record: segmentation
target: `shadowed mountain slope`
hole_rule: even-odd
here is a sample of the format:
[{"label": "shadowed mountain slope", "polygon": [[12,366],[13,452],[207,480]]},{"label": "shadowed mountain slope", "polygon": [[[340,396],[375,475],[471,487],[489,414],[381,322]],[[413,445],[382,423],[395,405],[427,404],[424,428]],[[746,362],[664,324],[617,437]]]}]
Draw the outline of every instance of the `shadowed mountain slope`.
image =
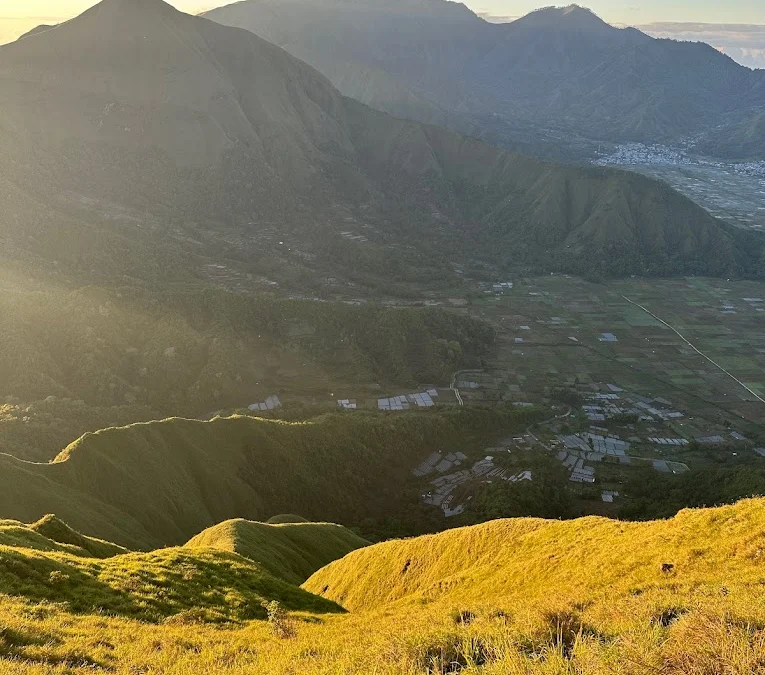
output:
[{"label": "shadowed mountain slope", "polygon": [[[188,275],[201,256],[234,249],[239,257],[260,248],[265,229],[292,232],[309,251],[353,221],[369,225],[382,245],[399,247],[404,244],[458,258],[468,255],[500,264],[581,272],[600,266],[611,274],[641,273],[758,274],[761,239],[728,228],[664,185],[621,172],[557,167],[528,160],[436,128],[396,119],[344,97],[319,72],[254,34],[179,12],[160,0],[105,0],[74,20],[0,48],[0,134],[5,160],[0,172],[0,193],[7,196],[0,232],[6,251],[28,252],[89,270],[103,269],[133,277]],[[457,25],[470,13],[452,7]]]},{"label": "shadowed mountain slope", "polygon": [[32,464],[0,453],[0,513],[5,517],[28,523],[53,512],[78,530],[139,550],[184,543],[205,529],[234,517],[261,521],[273,515],[297,510],[317,522],[358,522],[368,517],[387,513],[400,500],[413,468],[428,452],[461,450],[469,442],[471,426],[502,433],[509,428],[526,426],[529,418],[521,413],[459,411],[436,415],[410,413],[396,418],[360,412],[354,415],[330,414],[307,422],[291,423],[247,417],[217,418],[209,422],[176,419],[105,430],[86,435],[68,447],[51,464]]}]

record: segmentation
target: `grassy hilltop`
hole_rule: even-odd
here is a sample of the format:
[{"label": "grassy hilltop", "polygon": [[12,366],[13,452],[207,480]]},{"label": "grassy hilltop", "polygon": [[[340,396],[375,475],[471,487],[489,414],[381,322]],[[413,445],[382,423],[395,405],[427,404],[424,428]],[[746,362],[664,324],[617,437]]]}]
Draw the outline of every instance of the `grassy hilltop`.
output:
[{"label": "grassy hilltop", "polygon": [[238,519],[225,522],[206,530],[189,541],[185,548],[198,549],[213,549],[237,553],[256,562],[274,576],[298,585],[327,564],[359,548],[367,546],[368,542],[342,526],[328,523],[301,523],[269,524]]},{"label": "grassy hilltop", "polygon": [[[54,516],[48,516],[40,522],[28,525],[15,521],[0,521],[0,587],[5,595],[23,598],[32,603],[53,603],[73,614],[103,614],[114,617],[121,616],[149,622],[171,621],[182,622],[234,622],[265,618],[266,614],[261,602],[276,600],[287,609],[323,613],[341,611],[336,604],[305,592],[253,560],[222,548],[167,548],[148,553],[135,553],[109,543],[84,537]],[[301,560],[299,549],[275,538],[276,548],[280,548],[283,563],[293,559]],[[267,532],[261,535],[262,553],[266,553],[271,545]],[[323,552],[328,561],[333,560],[330,543]],[[77,540],[81,547],[61,540]],[[337,556],[344,554],[344,549],[337,549]]]},{"label": "grassy hilltop", "polygon": [[[750,675],[765,672],[765,603],[762,592],[762,560],[765,549],[765,500],[758,499],[723,508],[685,511],[669,521],[629,524],[597,518],[566,522],[525,519],[492,522],[439,535],[385,543],[358,550],[320,570],[300,589],[274,577],[248,558],[207,548],[168,549],[146,554],[123,554],[102,561],[61,552],[0,545],[0,578],[5,595],[0,603],[0,671],[9,675],[90,675],[94,672],[229,675],[306,673],[312,675],[437,675],[468,673],[488,675],[651,675]],[[261,599],[278,600],[285,612],[265,622]],[[342,600],[350,614],[342,615],[333,600]]]}]

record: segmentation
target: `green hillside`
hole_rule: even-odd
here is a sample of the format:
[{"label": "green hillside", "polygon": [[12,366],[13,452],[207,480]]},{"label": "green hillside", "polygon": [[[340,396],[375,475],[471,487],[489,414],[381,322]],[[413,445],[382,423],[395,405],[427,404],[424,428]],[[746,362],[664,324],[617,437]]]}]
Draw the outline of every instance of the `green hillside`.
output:
[{"label": "green hillside", "polygon": [[376,413],[328,414],[308,421],[288,422],[237,416],[206,421],[175,419],[108,429],[86,435],[63,450],[52,464],[33,464],[0,454],[0,514],[28,523],[54,512],[76,530],[136,549],[183,544],[200,531],[234,517],[261,521],[277,513],[299,512],[314,521],[357,524],[366,518],[386,516],[402,501],[413,467],[431,452],[478,448],[494,435],[524,428],[540,413],[520,410],[460,410],[449,412],[412,412],[394,416]]},{"label": "green hillside", "polygon": [[48,515],[35,523],[28,525],[12,520],[0,520],[0,546],[5,546],[32,549],[41,551],[60,552],[88,558],[107,558],[127,553],[127,549],[111,543],[82,535],[72,529],[53,515]]},{"label": "green hillside", "polygon": [[355,550],[370,544],[344,527],[327,523],[307,523],[269,524],[238,519],[225,522],[208,529],[191,539],[185,546],[191,549],[212,549],[232,552],[252,560],[275,577],[296,585],[303,583],[315,572],[329,563]]},{"label": "green hillside", "polygon": [[106,541],[85,536],[74,530],[54,515],[50,514],[28,526],[31,530],[56,543],[76,547],[86,553],[88,557],[99,558],[109,558],[129,552],[125,548]]},{"label": "green hillside", "polygon": [[36,602],[64,603],[68,611],[77,614],[101,613],[114,616],[124,616],[152,622],[167,620],[201,622],[241,621],[266,618],[261,602],[276,600],[289,610],[327,613],[342,611],[334,603],[312,595],[271,575],[256,564],[239,556],[218,551],[167,549],[150,553],[129,553],[103,560],[86,558],[66,552],[0,545],[0,581],[4,595],[24,598]]},{"label": "green hillside", "polygon": [[[572,598],[627,597],[637,591],[709,582],[710,574],[722,574],[734,585],[759,584],[760,572],[752,563],[765,540],[761,525],[765,516],[763,500],[749,500],[734,506],[705,510],[684,510],[670,520],[645,523],[628,523],[593,517],[563,522],[529,519],[501,520],[411,540],[390,541],[355,552],[317,572],[304,586],[308,590],[319,591],[353,611],[370,611],[401,600],[467,602],[490,597],[503,603],[540,601],[555,591]],[[674,565],[674,574],[662,573],[663,563]]]},{"label": "green hillside", "polygon": [[727,125],[706,135],[698,145],[698,149],[704,152],[735,160],[742,160],[761,161],[765,155],[765,113],[759,111],[742,122]]}]

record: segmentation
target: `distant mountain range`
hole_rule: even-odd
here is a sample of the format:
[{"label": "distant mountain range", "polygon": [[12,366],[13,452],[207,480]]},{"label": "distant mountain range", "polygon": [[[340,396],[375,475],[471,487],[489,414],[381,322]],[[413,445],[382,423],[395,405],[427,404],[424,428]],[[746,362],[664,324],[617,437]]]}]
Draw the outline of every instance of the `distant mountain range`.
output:
[{"label": "distant mountain range", "polygon": [[[611,275],[692,273],[718,275],[760,275],[763,238],[732,229],[662,184],[620,171],[556,166],[534,161],[437,128],[397,119],[341,95],[324,76],[278,47],[249,32],[184,14],[159,0],[105,0],[75,19],[0,48],[0,140],[4,153],[0,182],[4,205],[0,226],[4,255],[33,255],[123,278],[186,274],[192,252],[210,256],[221,250],[242,259],[263,250],[265,229],[287,232],[310,253],[349,227],[366,227],[379,246],[419,249],[425,258],[478,259],[503,267]],[[485,25],[461,6],[450,4],[447,16],[463,38],[432,59],[433,72],[457,65],[453,53],[474,49],[471,33],[462,29],[465,20],[481,31]],[[637,32],[612,30],[587,12],[575,10],[561,16],[578,30],[616,42],[648,40]],[[398,35],[402,47],[415,33],[434,42],[443,24],[430,22],[443,8],[430,0],[419,7],[424,19]],[[525,22],[532,34],[548,15],[543,12]],[[450,89],[453,73],[440,80],[442,93]],[[513,66],[531,74],[533,62]],[[402,54],[401,74],[412,69]],[[572,37],[566,30],[558,36],[564,44]]]},{"label": "distant mountain range", "polygon": [[[580,6],[541,9],[511,23],[497,24],[486,22],[461,4],[440,0],[248,0],[207,12],[206,16],[224,24],[246,28],[279,45],[324,72],[343,93],[393,114],[445,126],[534,154],[573,159],[591,156],[601,143],[644,142],[668,143],[697,138],[722,127],[737,127],[765,109],[765,71],[751,71],[707,44],[655,39],[634,28],[616,29]],[[720,143],[704,147],[748,159],[757,153],[743,146]]]}]

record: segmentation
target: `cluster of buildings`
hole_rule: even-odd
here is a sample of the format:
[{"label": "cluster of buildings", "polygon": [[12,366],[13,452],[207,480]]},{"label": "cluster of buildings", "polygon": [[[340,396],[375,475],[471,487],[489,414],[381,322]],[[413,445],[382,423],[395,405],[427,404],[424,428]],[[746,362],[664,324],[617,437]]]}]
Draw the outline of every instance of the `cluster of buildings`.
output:
[{"label": "cluster of buildings", "polygon": [[247,408],[251,411],[260,411],[273,410],[281,407],[281,403],[279,397],[275,395],[271,395],[264,402],[254,403]]},{"label": "cluster of buildings", "polygon": [[413,474],[418,477],[424,477],[435,473],[442,474],[431,481],[432,490],[422,495],[423,502],[441,508],[447,518],[456,516],[464,512],[464,504],[454,505],[455,495],[455,490],[466,483],[480,479],[489,481],[495,479],[515,483],[533,480],[532,471],[524,471],[510,475],[508,470],[495,466],[493,456],[488,456],[474,463],[471,469],[463,469],[450,473],[445,472],[461,466],[467,458],[462,452],[456,452],[444,456],[440,453],[433,453],[419,466],[414,470]]},{"label": "cluster of buildings", "polygon": [[500,282],[492,286],[492,290],[495,295],[501,295],[508,291],[512,290],[515,285],[511,282]]},{"label": "cluster of buildings", "polygon": [[[669,421],[680,419],[684,417],[684,413],[672,409],[672,403],[662,398],[651,399],[635,394],[625,394],[623,390],[615,385],[608,384],[609,393],[598,393],[587,396],[588,403],[583,406],[583,410],[588,419],[593,422],[603,422],[614,417],[624,415],[634,415],[641,421],[651,422],[656,420]],[[618,402],[627,400],[627,404]]]},{"label": "cluster of buildings", "polygon": [[629,143],[618,147],[615,152],[598,160],[594,163],[601,166],[638,165],[648,165],[652,164],[671,165],[683,165],[691,163],[687,155],[675,149],[662,145],[656,144],[650,145],[639,143]]},{"label": "cluster of buildings", "polygon": [[650,437],[647,439],[649,443],[658,445],[680,447],[689,445],[689,441],[685,439],[679,438],[664,438]]},{"label": "cluster of buildings", "polygon": [[357,403],[355,399],[341,399],[337,401],[339,407],[348,410],[354,410],[358,408]]},{"label": "cluster of buildings", "polygon": [[445,456],[438,452],[434,452],[420,465],[412,473],[418,477],[423,477],[435,473],[443,473],[456,466],[460,466],[467,458],[462,452],[451,453]]},{"label": "cluster of buildings", "polygon": [[590,433],[585,433],[576,435],[561,436],[557,437],[564,447],[557,455],[557,459],[571,472],[569,480],[573,482],[584,483],[595,483],[595,467],[585,464],[585,462],[601,462],[605,457],[610,456],[617,458],[621,463],[630,464],[630,459],[627,452],[631,444],[614,436],[606,436]]},{"label": "cluster of buildings", "polygon": [[737,174],[755,177],[759,177],[765,179],[765,161],[756,162],[738,163],[733,165],[734,172]]},{"label": "cluster of buildings", "polygon": [[408,410],[413,406],[426,408],[435,406],[433,398],[438,397],[438,392],[434,389],[430,389],[424,392],[415,393],[388,398],[384,398],[378,399],[378,409],[388,411],[395,411]]},{"label": "cluster of buildings", "polygon": [[[639,408],[652,417],[645,417],[646,422],[654,419],[658,419],[664,421],[670,421],[680,419],[686,416],[682,412],[670,409],[672,405],[670,402],[660,398],[649,400],[639,396],[640,399],[634,404]],[[665,408],[658,408],[657,405],[668,406]]]},{"label": "cluster of buildings", "polygon": [[[761,298],[743,298],[744,301],[749,304],[750,307],[755,309],[756,312],[765,312],[765,301]],[[762,193],[765,194],[765,192]]]}]

